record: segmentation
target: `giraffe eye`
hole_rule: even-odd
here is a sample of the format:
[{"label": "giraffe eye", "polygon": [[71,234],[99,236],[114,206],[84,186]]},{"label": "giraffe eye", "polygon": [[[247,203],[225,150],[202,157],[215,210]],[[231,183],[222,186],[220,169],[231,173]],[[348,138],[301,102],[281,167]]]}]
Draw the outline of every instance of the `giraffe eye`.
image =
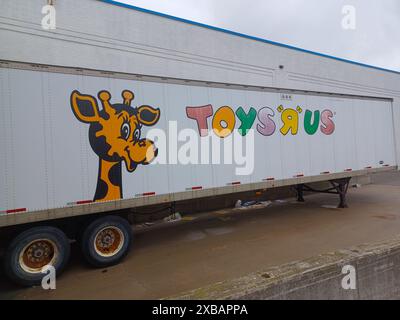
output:
[{"label": "giraffe eye", "polygon": [[129,123],[124,123],[121,128],[121,137],[126,140],[128,140],[128,137],[129,139],[131,129]]},{"label": "giraffe eye", "polygon": [[141,132],[139,128],[138,128],[134,131],[133,136],[133,138],[135,142],[139,141],[141,134]]}]

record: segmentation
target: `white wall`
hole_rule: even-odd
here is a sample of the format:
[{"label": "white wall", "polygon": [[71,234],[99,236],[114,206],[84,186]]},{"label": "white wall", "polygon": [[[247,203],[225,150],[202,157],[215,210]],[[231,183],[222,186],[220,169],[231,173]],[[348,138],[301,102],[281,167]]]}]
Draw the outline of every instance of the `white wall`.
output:
[{"label": "white wall", "polygon": [[[149,75],[263,86],[270,86],[308,90],[388,97],[393,98],[397,159],[400,160],[400,74],[363,67],[227,34],[177,21],[109,4],[95,0],[78,0],[56,1],[57,19],[57,30],[47,32],[40,27],[42,17],[41,10],[45,0],[0,0],[0,59],[114,71]],[[283,71],[278,69],[279,64],[286,66]]]}]

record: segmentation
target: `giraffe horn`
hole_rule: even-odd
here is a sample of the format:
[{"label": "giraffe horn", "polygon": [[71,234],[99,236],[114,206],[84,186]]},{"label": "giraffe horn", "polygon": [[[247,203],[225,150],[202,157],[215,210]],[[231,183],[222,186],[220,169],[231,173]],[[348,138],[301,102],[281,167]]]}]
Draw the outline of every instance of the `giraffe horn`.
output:
[{"label": "giraffe horn", "polygon": [[108,115],[111,115],[115,113],[113,108],[112,108],[110,103],[111,95],[108,91],[103,91],[99,92],[98,96],[102,103],[103,107],[103,108]]},{"label": "giraffe horn", "polygon": [[127,90],[126,90],[122,92],[122,96],[124,100],[124,104],[128,106],[130,106],[132,101],[133,101],[134,97],[134,95],[131,91]]}]

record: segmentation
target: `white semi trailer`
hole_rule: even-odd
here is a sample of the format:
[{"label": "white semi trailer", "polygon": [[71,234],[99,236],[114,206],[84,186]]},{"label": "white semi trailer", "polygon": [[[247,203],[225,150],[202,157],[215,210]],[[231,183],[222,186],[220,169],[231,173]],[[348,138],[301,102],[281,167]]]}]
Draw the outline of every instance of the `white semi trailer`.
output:
[{"label": "white semi trailer", "polygon": [[[397,168],[399,155],[400,74],[395,72],[349,62],[221,30],[107,1],[94,0],[59,2],[55,4],[58,19],[56,30],[42,30],[39,23],[42,1],[3,1],[0,34],[2,45],[0,52],[0,149],[0,233],[4,239],[1,243],[6,249],[4,260],[6,275],[25,286],[41,282],[43,268],[50,264],[60,273],[69,259],[70,239],[78,240],[87,261],[98,268],[118,263],[128,253],[131,241],[131,230],[127,220],[128,209],[286,186],[296,186],[300,202],[304,191],[317,191],[308,185],[313,182],[330,181],[333,188],[319,191],[340,194],[340,207],[346,207],[345,196],[350,178]],[[91,18],[83,18],[82,12],[91,12]],[[209,50],[198,51],[206,42]]]}]

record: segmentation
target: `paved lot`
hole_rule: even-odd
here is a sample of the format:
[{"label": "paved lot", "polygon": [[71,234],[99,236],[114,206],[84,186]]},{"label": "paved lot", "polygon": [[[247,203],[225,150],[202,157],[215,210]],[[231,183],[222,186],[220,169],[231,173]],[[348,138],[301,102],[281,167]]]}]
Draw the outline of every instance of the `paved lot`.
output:
[{"label": "paved lot", "polygon": [[11,284],[0,273],[0,298],[35,299],[133,299],[162,298],[224,280],[232,279],[265,268],[364,243],[371,243],[393,238],[399,234],[400,226],[400,173],[387,173],[374,177],[374,184],[351,190],[348,199],[350,209],[335,209],[324,207],[337,204],[336,196],[316,194],[307,197],[304,205],[291,200],[284,203],[274,202],[270,207],[256,210],[226,210],[193,216],[194,220],[171,224],[164,224],[138,230],[135,237],[133,249],[125,261],[117,266],[101,270],[94,270],[88,267],[82,262],[78,248],[73,247],[73,256],[66,271],[57,281],[57,289],[49,293],[39,288],[20,289]]}]

